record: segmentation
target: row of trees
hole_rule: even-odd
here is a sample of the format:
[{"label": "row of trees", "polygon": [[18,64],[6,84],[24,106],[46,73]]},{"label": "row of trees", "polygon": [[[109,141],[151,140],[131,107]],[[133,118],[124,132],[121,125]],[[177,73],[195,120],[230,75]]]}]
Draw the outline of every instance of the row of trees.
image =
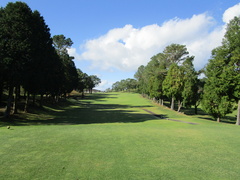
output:
[{"label": "row of trees", "polygon": [[179,112],[182,106],[183,105],[187,107],[193,105],[197,108],[201,96],[203,83],[198,79],[199,72],[195,71],[193,64],[194,57],[187,54],[189,54],[185,45],[175,44],[171,44],[165,48],[163,52],[156,55],[152,57],[150,62],[145,66],[140,66],[135,74],[135,78],[137,79],[138,83],[138,89],[140,93],[147,95],[155,100],[159,101],[162,105],[165,98],[171,99],[171,109],[174,109],[175,101],[178,101],[178,110]]},{"label": "row of trees", "polygon": [[[20,99],[20,89],[24,89],[26,96],[25,111],[27,106],[30,94],[35,98],[35,94],[41,96],[40,105],[44,95],[50,96],[57,101],[60,96],[65,96],[74,89],[77,89],[81,91],[85,88],[91,89],[101,81],[94,76],[90,76],[76,69],[73,59],[74,57],[69,56],[67,49],[70,48],[73,43],[70,38],[67,38],[63,35],[56,35],[51,38],[50,30],[46,24],[44,19],[38,11],[32,11],[26,3],[21,2],[9,3],[5,8],[0,8],[0,91],[0,102],[2,99],[3,91],[8,90],[8,98],[5,115],[7,117],[9,116],[12,110],[17,113],[18,100]],[[14,100],[13,106],[11,105]]]},{"label": "row of trees", "polygon": [[[195,71],[193,64],[194,57],[190,56],[185,45],[176,44],[172,44],[166,47],[163,52],[152,57],[149,63],[145,66],[140,66],[134,76],[137,80],[138,86],[138,91],[144,95],[146,95],[162,104],[164,99],[170,100],[171,105],[171,109],[174,109],[175,101],[179,102],[177,110],[180,111],[182,106],[189,107],[193,105],[195,106],[195,113],[197,113],[197,108],[200,103],[204,110],[218,121],[228,113],[231,113],[238,106],[236,125],[240,125],[240,18],[236,17],[230,21],[227,27],[225,36],[220,47],[215,48],[212,52],[212,57],[204,69],[199,71]],[[113,85],[113,90],[119,91],[124,89],[119,88],[115,88],[122,84],[118,82]],[[198,78],[201,73],[205,73],[205,78],[201,79]]]},{"label": "row of trees", "polygon": [[112,86],[112,91],[132,91],[136,90],[137,86],[137,81],[136,79],[128,78],[129,79],[125,79],[120,81],[115,82]]}]

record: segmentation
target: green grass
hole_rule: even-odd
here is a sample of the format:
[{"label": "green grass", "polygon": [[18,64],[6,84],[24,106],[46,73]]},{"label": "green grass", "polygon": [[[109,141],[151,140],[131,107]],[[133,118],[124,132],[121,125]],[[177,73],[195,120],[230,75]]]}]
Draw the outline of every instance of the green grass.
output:
[{"label": "green grass", "polygon": [[[0,123],[0,179],[76,179],[150,179],[239,179],[240,149],[240,138],[239,127],[231,124],[219,123],[205,119],[209,117],[189,116],[174,112],[166,108],[152,104],[149,100],[142,98],[138,94],[123,93],[97,94],[87,96],[85,100],[71,100],[59,106],[47,106],[43,109],[24,115],[19,116],[17,120],[13,122],[10,129],[5,128],[9,123]],[[185,123],[159,119],[143,110],[144,108],[168,118],[197,123],[199,125],[193,125]]]}]

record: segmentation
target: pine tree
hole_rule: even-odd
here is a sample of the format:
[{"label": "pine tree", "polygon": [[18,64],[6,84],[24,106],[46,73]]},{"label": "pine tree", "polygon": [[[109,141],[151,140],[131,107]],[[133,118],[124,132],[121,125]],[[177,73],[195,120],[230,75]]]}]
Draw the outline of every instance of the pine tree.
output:
[{"label": "pine tree", "polygon": [[196,95],[198,90],[197,83],[198,80],[196,71],[195,70],[193,64],[194,57],[189,57],[184,61],[182,66],[184,74],[183,80],[184,82],[182,94],[183,100],[183,104],[188,107],[192,105],[195,105],[197,100],[197,96]]},{"label": "pine tree", "polygon": [[213,58],[210,60],[206,67],[206,72],[205,70],[206,78],[207,76],[205,87],[204,85],[203,106],[204,110],[215,118],[219,123],[221,118],[225,116],[228,113],[232,112],[233,104],[230,97],[229,96],[229,85],[227,79],[226,73],[224,72],[227,65],[228,60],[229,62],[228,50],[222,46],[213,50],[212,53]]},{"label": "pine tree", "polygon": [[0,24],[0,43],[2,54],[4,55],[2,58],[4,65],[6,74],[5,79],[9,91],[8,96],[9,96],[6,110],[5,115],[7,118],[10,114],[12,109],[11,106],[13,94],[15,88],[14,109],[14,113],[17,113],[17,104],[19,88],[23,81],[24,65],[30,60],[31,56],[32,38],[31,40],[32,34],[32,12],[26,3],[17,2],[15,3],[8,3],[4,9],[1,9]]},{"label": "pine tree", "polygon": [[[217,48],[212,51],[212,58],[209,62],[206,68],[206,74],[207,78],[205,87],[204,88],[204,92],[203,101],[204,109],[214,117],[220,120],[220,118],[233,111],[234,101],[240,106],[240,47],[240,17],[236,17],[230,21],[227,27],[225,35],[221,46]],[[238,106],[238,111],[236,124],[240,126],[240,109]]]},{"label": "pine tree", "polygon": [[224,68],[224,73],[229,86],[228,87],[228,92],[229,98],[233,98],[238,105],[238,107],[236,125],[240,125],[240,17],[235,17],[235,18],[231,20],[228,24],[226,33],[223,40],[223,44],[224,48],[228,49],[228,53],[227,56],[229,60],[226,64],[227,64]]},{"label": "pine tree", "polygon": [[164,81],[163,82],[163,91],[164,93],[167,97],[172,99],[171,102],[171,109],[174,110],[174,101],[178,99],[182,91],[183,83],[183,75],[182,71],[179,66],[175,63],[173,63],[170,67],[168,71],[167,75]]}]

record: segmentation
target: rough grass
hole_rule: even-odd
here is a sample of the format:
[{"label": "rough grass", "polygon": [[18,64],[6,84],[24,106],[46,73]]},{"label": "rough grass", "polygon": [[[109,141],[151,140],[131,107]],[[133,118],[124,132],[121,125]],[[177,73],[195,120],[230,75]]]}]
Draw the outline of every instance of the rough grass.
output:
[{"label": "rough grass", "polygon": [[[10,129],[5,128],[10,123],[1,123],[0,130],[0,179],[99,179],[220,179],[239,179],[240,149],[240,135],[238,126],[211,121],[195,116],[188,116],[156,105],[136,94],[123,93],[117,94],[96,94],[89,96],[84,100],[71,100],[59,106],[46,106],[41,110],[21,116],[10,125]],[[143,110],[144,108],[164,117],[197,123],[197,125],[159,119]]]}]

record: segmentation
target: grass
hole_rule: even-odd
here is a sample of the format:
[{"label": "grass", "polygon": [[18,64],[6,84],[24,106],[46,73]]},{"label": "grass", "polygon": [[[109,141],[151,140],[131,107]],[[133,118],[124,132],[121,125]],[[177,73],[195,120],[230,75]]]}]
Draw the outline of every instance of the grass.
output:
[{"label": "grass", "polygon": [[[11,123],[11,129],[6,129],[7,123],[1,123],[0,130],[0,179],[97,179],[194,179],[239,179],[240,149],[240,135],[238,126],[206,120],[204,116],[188,116],[151,103],[148,99],[141,98],[139,94],[121,93],[97,94],[88,96],[83,100],[70,100],[60,106],[46,106],[41,110],[21,116],[15,121]],[[197,123],[197,125],[159,119],[142,109],[148,110],[168,118]]]}]

